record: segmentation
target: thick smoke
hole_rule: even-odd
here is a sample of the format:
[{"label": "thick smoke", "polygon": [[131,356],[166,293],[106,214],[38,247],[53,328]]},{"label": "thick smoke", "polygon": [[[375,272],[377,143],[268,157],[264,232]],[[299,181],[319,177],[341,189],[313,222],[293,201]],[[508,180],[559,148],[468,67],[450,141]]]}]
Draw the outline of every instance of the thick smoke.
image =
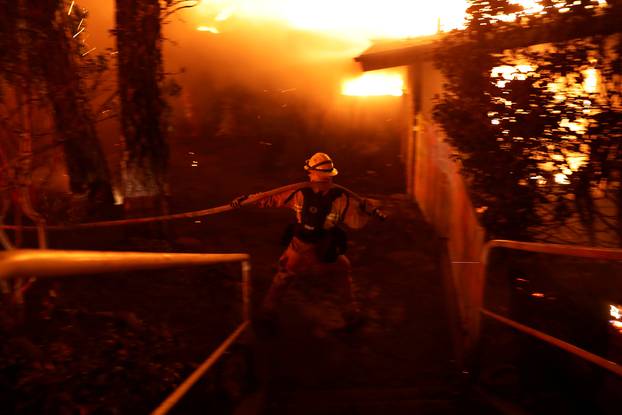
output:
[{"label": "thick smoke", "polygon": [[[290,170],[298,174],[301,161],[312,152],[319,150],[330,151],[343,166],[375,174],[387,164],[397,165],[403,123],[403,99],[395,97],[346,97],[341,95],[341,85],[347,79],[358,75],[362,72],[353,59],[370,45],[369,41],[294,29],[280,22],[233,15],[221,22],[205,21],[194,9],[186,9],[168,18],[164,28],[164,60],[167,79],[181,85],[181,93],[167,98],[170,106],[172,166],[192,167],[191,174],[206,166],[199,156],[238,143],[250,149],[248,154],[239,156],[240,170],[249,171],[256,168],[267,176],[279,170],[277,181],[283,180],[282,172]],[[102,51],[109,47],[114,49],[114,39],[109,32],[114,26],[114,2],[81,1],[90,12],[88,42]],[[118,144],[114,126],[103,127],[104,141]],[[196,30],[200,25],[215,26],[219,33]],[[108,146],[115,152],[120,148]]]}]

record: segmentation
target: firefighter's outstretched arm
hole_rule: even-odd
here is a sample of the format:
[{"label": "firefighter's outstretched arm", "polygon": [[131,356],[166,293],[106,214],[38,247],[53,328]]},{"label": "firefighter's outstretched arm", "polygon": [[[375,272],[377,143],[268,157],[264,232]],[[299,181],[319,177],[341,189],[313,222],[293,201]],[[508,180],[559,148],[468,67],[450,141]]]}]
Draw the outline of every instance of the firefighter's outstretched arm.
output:
[{"label": "firefighter's outstretched arm", "polygon": [[362,211],[368,215],[375,217],[383,221],[387,219],[387,215],[381,210],[377,207],[373,206],[367,199],[361,198],[359,202],[359,207]]},{"label": "firefighter's outstretched arm", "polygon": [[369,201],[351,190],[343,186],[339,185],[334,185],[337,187],[346,192],[355,200],[359,202],[359,207],[361,211],[370,216],[376,217],[382,220],[387,219],[387,215],[381,210],[377,207],[373,206]]},{"label": "firefighter's outstretched arm", "polygon": [[303,187],[309,186],[307,182],[301,182],[277,188],[269,191],[247,195],[242,195],[234,199],[230,203],[231,208],[239,208],[245,205],[255,204],[259,207],[283,207],[285,202],[291,193]]}]

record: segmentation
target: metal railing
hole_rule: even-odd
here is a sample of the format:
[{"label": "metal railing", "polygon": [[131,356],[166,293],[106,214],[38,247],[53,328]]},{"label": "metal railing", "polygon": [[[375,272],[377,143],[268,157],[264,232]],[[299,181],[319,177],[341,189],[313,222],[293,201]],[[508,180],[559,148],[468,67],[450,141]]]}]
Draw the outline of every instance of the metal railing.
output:
[{"label": "metal railing", "polygon": [[[482,290],[484,290],[488,269],[490,253],[494,248],[501,248],[531,252],[603,260],[622,260],[622,249],[599,248],[582,246],[524,242],[505,240],[492,240],[484,245],[482,265],[483,279]],[[480,311],[481,315],[495,320],[520,332],[539,339],[554,346],[595,364],[617,375],[622,377],[622,365],[595,354],[536,329],[495,313],[481,306]]]},{"label": "metal railing", "polygon": [[222,355],[233,342],[243,333],[250,323],[250,295],[251,291],[250,268],[250,258],[248,254],[212,254],[166,253],[121,252],[41,250],[13,250],[0,253],[0,281],[20,277],[32,277],[77,276],[94,273],[107,274],[115,272],[151,269],[162,269],[180,266],[193,266],[240,262],[242,275],[242,316],[243,320],[219,347],[174,391],[151,413],[161,415],[166,414]]}]

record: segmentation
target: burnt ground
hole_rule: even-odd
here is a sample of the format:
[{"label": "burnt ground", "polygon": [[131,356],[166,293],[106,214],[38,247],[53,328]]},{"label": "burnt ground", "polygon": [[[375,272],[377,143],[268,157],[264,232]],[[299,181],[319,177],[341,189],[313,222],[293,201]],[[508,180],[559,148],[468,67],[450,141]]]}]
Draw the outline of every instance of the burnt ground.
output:
[{"label": "burnt ground", "polygon": [[397,196],[382,197],[382,203],[391,218],[386,222],[375,222],[352,236],[349,256],[353,264],[356,293],[368,322],[352,334],[331,331],[343,325],[339,301],[331,296],[330,281],[299,281],[289,295],[280,315],[278,332],[260,336],[260,355],[265,356],[266,386],[265,413],[285,414],[406,413],[452,413],[456,378],[451,354],[449,328],[445,306],[445,298],[439,271],[434,233],[421,219],[415,206]]},{"label": "burnt ground", "polygon": [[[350,239],[348,256],[352,262],[356,294],[368,322],[361,329],[351,334],[335,334],[334,330],[343,325],[341,314],[342,306],[331,289],[330,275],[323,282],[319,278],[298,280],[289,291],[279,317],[277,334],[258,332],[257,365],[262,377],[257,393],[244,402],[243,407],[260,407],[267,413],[317,414],[332,413],[355,413],[366,408],[377,413],[411,413],[415,410],[425,413],[452,413],[456,374],[451,350],[449,325],[439,263],[437,238],[433,230],[423,219],[416,205],[398,192],[404,187],[398,160],[385,160],[386,168],[356,165],[357,160],[348,160],[348,168],[341,168],[338,182],[377,201],[389,215],[389,220],[382,222],[375,220],[361,230],[349,232]],[[250,253],[253,265],[254,302],[258,304],[269,285],[282,248],[279,241],[284,226],[292,220],[292,212],[250,207],[187,225],[188,230],[181,233],[199,235],[196,241],[188,237],[185,242],[212,251]],[[272,188],[283,184],[281,175],[293,182],[302,180],[299,165],[284,166],[279,170],[262,168],[264,157],[258,157],[261,175],[272,180]],[[244,177],[237,187],[255,191],[271,188]],[[236,159],[231,157],[232,169],[236,170]],[[197,226],[204,231],[196,233]]]},{"label": "burnt ground", "polygon": [[[244,365],[217,368],[179,408],[178,413],[223,413],[252,413],[253,408],[267,414],[455,413],[456,370],[450,344],[450,332],[439,262],[436,236],[415,205],[399,192],[403,185],[399,160],[384,159],[385,170],[376,160],[374,170],[347,158],[347,149],[342,149],[343,167],[338,182],[377,201],[390,214],[387,222],[373,221],[364,229],[350,232],[349,257],[353,265],[356,292],[367,321],[357,332],[334,333],[342,324],[339,299],[332,294],[330,280],[299,280],[287,295],[276,333],[258,333],[241,347]],[[207,269],[133,274],[103,278],[38,281],[29,292],[20,317],[7,317],[3,329],[11,340],[5,346],[0,375],[3,385],[2,404],[18,413],[147,413],[217,345],[239,321],[239,270],[234,266],[224,266]],[[50,238],[54,248],[153,250],[184,252],[247,252],[252,256],[253,304],[258,304],[269,286],[282,247],[279,242],[283,228],[293,219],[289,211],[248,208],[196,220],[180,221],[166,226],[75,232]],[[233,146],[222,146],[215,155],[194,156],[205,169],[177,168],[172,181],[171,211],[179,212],[219,205],[240,194],[264,190],[304,179],[298,160],[283,162],[279,171],[270,167],[272,149],[259,148],[250,158],[238,158],[239,151]],[[185,148],[177,158],[185,163]],[[26,350],[13,358],[15,349]]]},{"label": "burnt ground", "polygon": [[[456,381],[442,279],[440,275],[436,236],[431,228],[423,221],[417,208],[402,195],[373,195],[390,215],[386,222],[373,221],[363,229],[351,233],[348,256],[352,262],[356,294],[368,322],[355,333],[335,333],[343,324],[341,303],[332,290],[330,277],[298,280],[289,290],[280,313],[277,333],[258,332],[255,353],[257,368],[262,378],[257,393],[243,404],[252,407],[262,407],[269,413],[350,413],[357,408],[369,406],[383,413],[402,413],[397,410],[429,410],[423,413],[451,413]],[[284,224],[291,218],[288,211],[245,208],[192,226],[206,226],[209,230],[202,237],[200,245],[208,251],[242,251],[250,253],[252,259],[254,301],[257,305],[269,286],[277,260],[283,248],[277,244]]]}]

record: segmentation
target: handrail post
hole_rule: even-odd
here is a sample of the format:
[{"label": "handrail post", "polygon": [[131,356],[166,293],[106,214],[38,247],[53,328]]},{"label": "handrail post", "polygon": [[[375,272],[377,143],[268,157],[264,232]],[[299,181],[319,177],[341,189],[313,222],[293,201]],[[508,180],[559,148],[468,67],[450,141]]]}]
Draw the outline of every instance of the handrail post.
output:
[{"label": "handrail post", "polygon": [[482,315],[486,316],[515,329],[522,333],[539,339],[553,346],[570,353],[622,377],[622,365],[595,354],[536,329],[500,315],[489,310],[484,307],[484,296],[490,256],[490,252],[495,248],[503,248],[527,252],[603,260],[613,260],[622,261],[622,249],[606,248],[600,248],[588,246],[568,245],[506,240],[490,240],[484,245],[482,254],[480,295],[481,299],[476,330],[478,340],[480,336],[480,321]]},{"label": "handrail post", "polygon": [[29,276],[35,274],[39,277],[51,277],[63,275],[82,275],[86,273],[130,271],[141,269],[162,269],[185,265],[205,265],[221,263],[241,262],[242,280],[242,311],[243,321],[207,359],[180,385],[154,410],[151,414],[163,415],[167,413],[203,375],[208,370],[220,359],[225,352],[245,331],[250,324],[251,266],[248,254],[207,254],[173,253],[120,252],[80,251],[68,251],[40,249],[38,250],[13,250],[0,253],[0,289],[7,279]]},{"label": "handrail post", "polygon": [[250,274],[251,268],[250,261],[245,260],[241,262],[242,278],[242,299],[243,303],[242,308],[242,316],[244,321],[250,320],[250,299],[251,291],[250,278]]},{"label": "handrail post", "polygon": [[46,225],[45,220],[41,219],[41,220],[37,221],[37,229],[38,243],[39,249],[47,249],[48,247],[47,235],[45,227]]}]

